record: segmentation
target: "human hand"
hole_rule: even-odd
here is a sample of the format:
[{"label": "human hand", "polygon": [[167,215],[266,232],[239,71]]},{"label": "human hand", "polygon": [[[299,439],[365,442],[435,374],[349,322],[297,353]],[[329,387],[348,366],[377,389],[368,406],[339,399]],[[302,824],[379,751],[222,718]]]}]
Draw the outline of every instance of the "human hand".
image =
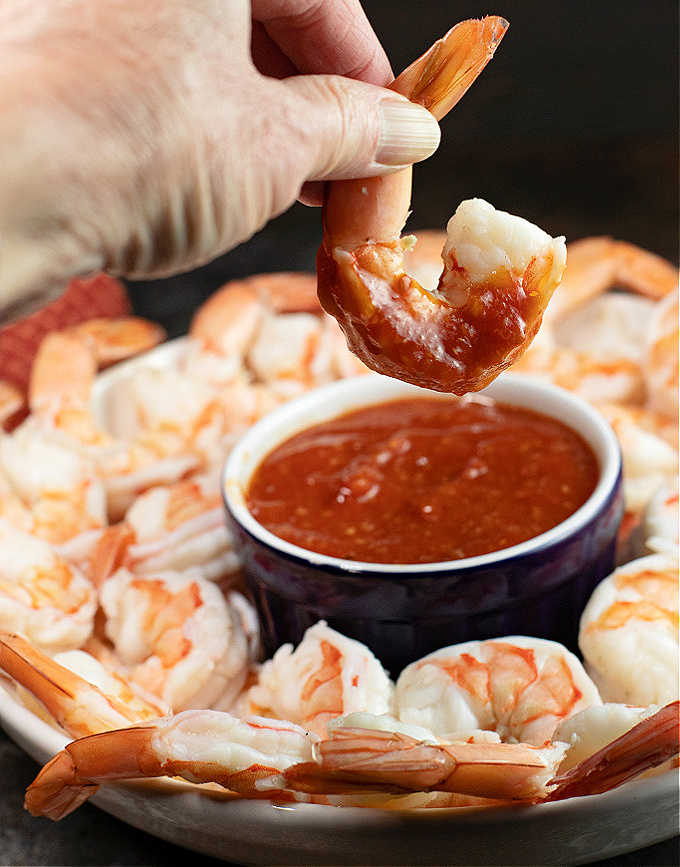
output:
[{"label": "human hand", "polygon": [[427,111],[382,88],[392,79],[389,64],[357,0],[252,0],[190,0],[35,0],[29,5],[13,0],[0,0],[0,308],[29,293],[60,290],[70,277],[100,270],[127,277],[160,276],[194,267],[243,242],[297,199],[318,203],[318,181],[388,173],[432,154],[438,143],[438,127]]}]

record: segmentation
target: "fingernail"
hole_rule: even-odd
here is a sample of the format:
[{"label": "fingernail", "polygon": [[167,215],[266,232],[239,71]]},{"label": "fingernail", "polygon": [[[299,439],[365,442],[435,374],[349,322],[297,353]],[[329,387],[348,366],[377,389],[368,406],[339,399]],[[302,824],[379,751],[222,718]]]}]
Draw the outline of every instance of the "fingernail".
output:
[{"label": "fingernail", "polygon": [[384,99],[379,106],[381,120],[380,135],[375,159],[376,163],[391,166],[409,165],[431,156],[438,147],[440,140],[440,129],[436,120],[428,110],[415,103],[393,99]]}]

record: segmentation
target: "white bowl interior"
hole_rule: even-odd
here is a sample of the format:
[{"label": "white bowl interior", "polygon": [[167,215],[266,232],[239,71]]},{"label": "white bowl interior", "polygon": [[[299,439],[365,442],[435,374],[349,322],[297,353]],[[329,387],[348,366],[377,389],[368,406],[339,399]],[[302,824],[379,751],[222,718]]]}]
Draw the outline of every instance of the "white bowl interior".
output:
[{"label": "white bowl interior", "polygon": [[378,572],[419,572],[487,565],[559,542],[585,526],[600,510],[616,485],[621,469],[620,448],[614,432],[604,418],[585,401],[562,389],[535,379],[512,373],[504,373],[478,394],[501,402],[543,413],[571,427],[591,446],[599,462],[600,476],[594,492],[585,504],[559,525],[529,541],[487,555],[433,564],[395,564],[361,563],[311,552],[277,537],[256,521],[246,506],[246,493],[252,476],[264,457],[281,443],[306,428],[367,405],[417,395],[424,395],[445,400],[451,396],[420,388],[394,379],[370,373],[317,388],[269,413],[248,430],[232,449],[224,468],[223,489],[226,505],[233,517],[253,536],[284,553],[321,565],[325,564],[337,568]]}]

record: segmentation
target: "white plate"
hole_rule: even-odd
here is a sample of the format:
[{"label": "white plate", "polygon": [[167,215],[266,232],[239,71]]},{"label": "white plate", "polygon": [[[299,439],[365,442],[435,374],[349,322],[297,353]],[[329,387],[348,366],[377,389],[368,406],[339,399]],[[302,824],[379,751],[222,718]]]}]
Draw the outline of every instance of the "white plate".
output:
[{"label": "white plate", "polygon": [[[92,802],[117,818],[159,838],[203,854],[231,862],[256,865],[380,865],[542,865],[575,865],[611,857],[665,840],[678,833],[678,773],[674,771],[646,780],[634,781],[605,794],[540,805],[509,808],[465,808],[404,811],[251,801],[207,788],[170,780],[107,784],[93,797]],[[68,739],[29,711],[0,686],[0,723],[21,748],[42,764],[64,746]]]},{"label": "white plate", "polygon": [[[166,779],[106,785],[90,800],[101,809],[123,821],[161,839],[224,861],[255,865],[428,865],[561,865],[576,865],[611,857],[668,839],[677,834],[679,793],[677,771],[645,780],[635,781],[609,793],[548,804],[507,808],[466,808],[421,810],[390,810],[249,801],[219,790]],[[121,419],[118,409],[128,387],[128,380],[140,366],[163,367],[176,361],[185,340],[178,338],[99,376],[93,397],[97,416],[109,428],[133,421]],[[0,724],[20,747],[42,765],[70,740],[28,710],[0,685]]]}]

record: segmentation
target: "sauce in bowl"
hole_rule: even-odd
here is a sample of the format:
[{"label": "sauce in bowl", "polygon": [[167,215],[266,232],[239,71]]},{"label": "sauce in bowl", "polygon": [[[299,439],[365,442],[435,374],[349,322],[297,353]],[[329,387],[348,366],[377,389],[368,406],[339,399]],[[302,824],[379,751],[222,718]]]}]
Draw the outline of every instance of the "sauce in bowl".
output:
[{"label": "sauce in bowl", "polygon": [[587,501],[599,480],[598,461],[592,449],[577,432],[549,416],[485,398],[440,399],[427,397],[410,397],[372,405],[307,428],[276,447],[255,470],[246,493],[246,504],[253,517],[273,534],[303,548],[338,558],[375,563],[436,563],[487,554],[527,541],[561,523]]}]

